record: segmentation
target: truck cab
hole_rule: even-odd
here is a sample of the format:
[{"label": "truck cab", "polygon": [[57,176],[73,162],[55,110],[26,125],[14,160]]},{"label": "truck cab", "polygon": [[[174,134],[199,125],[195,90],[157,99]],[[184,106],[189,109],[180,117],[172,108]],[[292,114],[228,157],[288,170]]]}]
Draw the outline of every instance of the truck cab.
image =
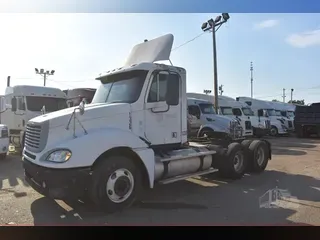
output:
[{"label": "truck cab", "polygon": [[280,117],[279,117],[276,112],[273,104],[269,103],[269,102],[257,99],[255,99],[248,97],[236,97],[237,101],[244,102],[250,106],[256,117],[257,115],[258,117],[258,112],[262,110],[264,114],[263,115],[270,120],[270,126],[271,124],[270,131],[270,135],[274,136],[286,134],[288,133],[288,129],[285,124],[285,122],[280,115]]},{"label": "truck cab", "polygon": [[10,141],[15,147],[20,147],[24,145],[24,141],[32,141],[31,136],[25,137],[25,131],[27,122],[31,119],[44,113],[42,111],[49,112],[53,112],[67,107],[66,100],[66,95],[59,89],[55,88],[35,86],[25,85],[19,85],[11,87],[10,86],[6,88],[5,95],[1,97],[5,103],[5,110],[1,114],[1,123],[7,125],[9,129],[9,133]]},{"label": "truck cab", "polygon": [[203,137],[205,135],[210,134],[210,136],[218,138],[222,138],[229,137],[234,140],[242,137],[242,129],[240,125],[236,119],[231,119],[227,117],[218,115],[214,110],[214,106],[211,102],[200,99],[192,98],[187,98],[188,108],[188,114],[194,117],[190,119],[191,134],[199,137]]}]

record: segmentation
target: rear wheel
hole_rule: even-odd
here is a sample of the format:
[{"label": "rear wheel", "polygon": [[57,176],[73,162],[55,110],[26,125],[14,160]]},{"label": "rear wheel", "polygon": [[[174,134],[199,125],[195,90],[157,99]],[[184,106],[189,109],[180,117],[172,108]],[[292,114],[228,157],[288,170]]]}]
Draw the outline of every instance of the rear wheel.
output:
[{"label": "rear wheel", "polygon": [[99,164],[93,169],[92,179],[92,187],[90,193],[90,197],[95,204],[101,209],[106,212],[110,213],[122,210],[131,206],[136,199],[140,192],[142,184],[141,175],[139,169],[129,158],[121,156],[113,156],[109,157]]},{"label": "rear wheel", "polygon": [[250,162],[249,163],[249,169],[251,172],[260,173],[264,171],[267,166],[269,159],[269,149],[267,143],[263,141],[258,140],[254,140],[250,145],[248,150]]},{"label": "rear wheel", "polygon": [[242,144],[236,143],[231,143],[228,147],[227,152],[221,156],[218,169],[219,169],[219,174],[223,177],[229,178],[232,179],[237,179],[241,178],[244,174],[247,166],[247,159],[245,158],[245,154],[241,145]]}]

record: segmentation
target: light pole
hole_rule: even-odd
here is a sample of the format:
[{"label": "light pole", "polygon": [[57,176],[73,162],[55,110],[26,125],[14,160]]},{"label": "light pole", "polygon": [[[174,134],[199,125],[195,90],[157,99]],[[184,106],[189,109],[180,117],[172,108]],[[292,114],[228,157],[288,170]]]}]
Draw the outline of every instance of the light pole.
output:
[{"label": "light pole", "polygon": [[294,89],[291,89],[291,103],[292,105],[293,97],[293,93]]},{"label": "light pole", "polygon": [[204,93],[207,95],[211,93],[211,90],[206,90],[205,88]]},{"label": "light pole", "polygon": [[35,70],[36,74],[38,74],[42,76],[43,76],[44,82],[44,86],[46,86],[46,84],[47,76],[54,75],[55,71],[56,70],[50,70],[52,71],[47,70],[45,71],[44,69],[40,69],[40,72],[36,67]]},{"label": "light pole", "polygon": [[[216,17],[215,20],[211,19],[206,22],[203,23],[201,27],[202,30],[206,32],[206,31],[210,31],[212,32],[213,46],[213,58],[214,76],[214,91],[215,105],[215,109],[217,113],[218,111],[218,83],[217,66],[217,62],[216,43],[216,32],[220,27],[223,23],[227,22],[230,17],[228,13],[222,13],[222,14]],[[218,27],[217,29],[215,28]]]},{"label": "light pole", "polygon": [[251,79],[251,98],[253,98],[253,64],[251,61],[250,65]]}]

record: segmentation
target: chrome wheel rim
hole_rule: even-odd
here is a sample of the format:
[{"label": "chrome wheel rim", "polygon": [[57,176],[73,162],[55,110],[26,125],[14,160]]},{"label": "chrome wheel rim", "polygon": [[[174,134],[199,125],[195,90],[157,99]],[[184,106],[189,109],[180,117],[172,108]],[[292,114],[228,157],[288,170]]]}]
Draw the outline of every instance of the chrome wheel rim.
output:
[{"label": "chrome wheel rim", "polygon": [[234,166],[234,168],[236,172],[240,172],[242,170],[244,162],[244,157],[242,153],[241,152],[237,152],[239,153],[236,153],[233,160]]},{"label": "chrome wheel rim", "polygon": [[262,166],[264,162],[265,157],[265,153],[262,147],[259,147],[257,150],[256,157],[256,161],[259,166]]},{"label": "chrome wheel rim", "polygon": [[131,195],[133,191],[134,185],[134,178],[132,174],[129,170],[125,169],[119,169],[115,171],[109,176],[106,186],[106,193],[108,197],[112,202],[117,203],[121,203],[127,200]]}]

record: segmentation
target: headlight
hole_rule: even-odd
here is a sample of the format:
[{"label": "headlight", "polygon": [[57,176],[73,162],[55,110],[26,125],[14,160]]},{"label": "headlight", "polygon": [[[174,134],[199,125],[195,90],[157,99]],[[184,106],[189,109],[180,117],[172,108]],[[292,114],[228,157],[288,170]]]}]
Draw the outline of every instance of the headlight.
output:
[{"label": "headlight", "polygon": [[71,154],[72,155],[70,151],[66,150],[59,150],[52,152],[47,158],[46,160],[51,162],[62,163],[67,161],[71,158]]}]

